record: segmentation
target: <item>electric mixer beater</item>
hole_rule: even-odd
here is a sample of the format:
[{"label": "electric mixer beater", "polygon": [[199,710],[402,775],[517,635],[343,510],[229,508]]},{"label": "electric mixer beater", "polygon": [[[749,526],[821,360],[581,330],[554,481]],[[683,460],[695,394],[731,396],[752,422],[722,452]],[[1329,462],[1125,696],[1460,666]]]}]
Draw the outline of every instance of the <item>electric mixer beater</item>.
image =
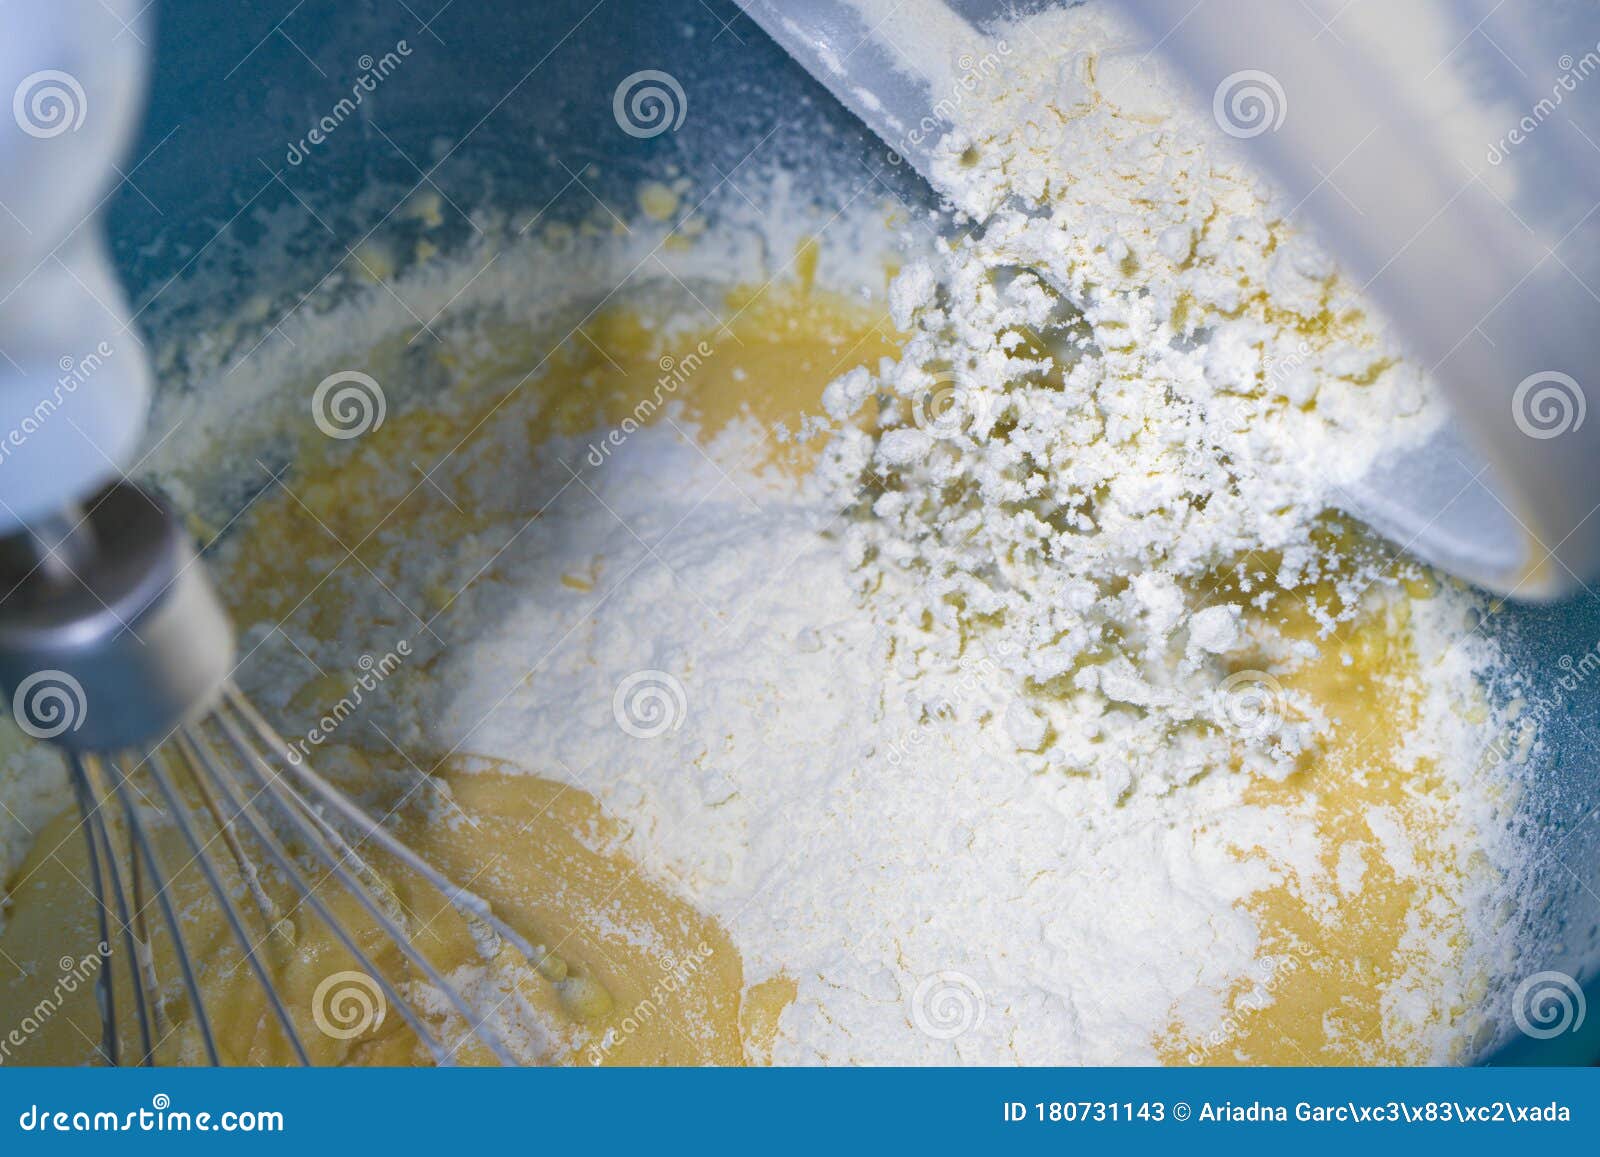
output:
[{"label": "electric mixer beater", "polygon": [[[438,1063],[450,1064],[469,1033],[501,1063],[517,1063],[483,1007],[476,1009],[421,949],[410,914],[378,867],[380,861],[425,884],[466,921],[481,952],[495,954],[508,944],[536,968],[552,958],[495,915],[487,901],[449,881],[296,754],[233,683],[234,633],[203,565],[171,506],[123,472],[142,434],[149,376],[95,223],[104,183],[83,178],[110,172],[132,125],[144,68],[140,39],[119,34],[142,23],[132,2],[38,0],[6,18],[18,35],[0,43],[0,82],[17,84],[14,123],[0,128],[0,293],[0,420],[10,426],[0,452],[0,680],[21,729],[64,750],[79,809],[104,964],[95,980],[105,1063],[155,1063],[183,1024],[192,1025],[204,1061],[215,1065],[237,1054],[210,1008],[200,961],[186,937],[196,934],[174,879],[197,871],[296,1061],[312,1057],[279,979],[296,916],[309,914],[325,926],[384,1006],[394,1009]],[[466,1022],[466,1033],[448,1042],[419,1009],[425,995]],[[157,846],[164,842],[188,857],[175,871]],[[343,899],[318,892],[332,882]]]},{"label": "electric mixer beater", "polygon": [[[117,1064],[131,1055],[120,1040],[114,965],[122,954],[130,971],[137,1060],[151,1062],[162,1037],[166,992],[155,968],[154,923],[161,920],[207,1061],[219,1063],[218,1043],[163,862],[148,830],[153,822],[174,824],[299,1062],[308,1063],[307,1050],[273,975],[271,939],[289,913],[303,907],[319,918],[439,1063],[450,1063],[454,1050],[438,1038],[346,920],[317,894],[320,884],[335,881],[399,951],[406,965],[445,999],[499,1062],[516,1063],[498,1034],[418,948],[406,926],[410,919],[372,864],[379,852],[419,876],[472,924],[514,947],[535,967],[549,957],[494,914],[487,902],[437,872],[299,757],[230,680],[234,652],[231,628],[199,559],[166,503],[131,482],[118,482],[91,500],[83,514],[31,528],[0,543],[0,673],[23,729],[65,747],[81,816],[102,944],[110,951],[97,980],[105,1059]],[[288,907],[268,894],[259,864],[295,897]],[[218,862],[218,843],[231,858],[232,887]],[[248,894],[256,926],[232,893]]]}]

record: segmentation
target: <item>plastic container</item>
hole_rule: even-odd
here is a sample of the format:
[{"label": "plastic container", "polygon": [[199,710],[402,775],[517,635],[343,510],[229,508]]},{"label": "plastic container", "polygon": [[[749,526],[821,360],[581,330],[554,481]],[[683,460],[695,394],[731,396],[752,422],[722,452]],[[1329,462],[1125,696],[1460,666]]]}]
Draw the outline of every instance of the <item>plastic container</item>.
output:
[{"label": "plastic container", "polygon": [[[1535,17],[1481,0],[1465,3],[1269,3],[1221,0],[1200,12],[1171,0],[1125,0],[1124,7],[1151,47],[1175,63],[1226,132],[1274,175],[1287,196],[1395,324],[1412,355],[1428,366],[1453,403],[1455,421],[1418,450],[1381,462],[1341,503],[1404,548],[1472,582],[1520,598],[1550,598],[1581,589],[1600,573],[1600,418],[1586,421],[1589,395],[1600,395],[1594,323],[1600,308],[1600,82],[1600,9],[1576,4],[1542,6]],[[948,53],[979,59],[994,46],[988,28],[1018,7],[1007,0],[965,0],[906,7],[887,0],[754,0],[747,11],[842,101],[919,169],[950,124],[938,107],[945,87],[925,80],[942,65],[897,45],[912,22],[938,21]]]}]

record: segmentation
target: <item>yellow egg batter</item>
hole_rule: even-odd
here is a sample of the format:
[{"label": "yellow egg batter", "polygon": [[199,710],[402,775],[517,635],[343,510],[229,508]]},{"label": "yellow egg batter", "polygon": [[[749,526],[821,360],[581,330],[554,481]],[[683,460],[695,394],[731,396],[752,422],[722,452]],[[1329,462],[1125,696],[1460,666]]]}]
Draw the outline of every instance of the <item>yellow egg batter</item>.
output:
[{"label": "yellow egg batter", "polygon": [[[1416,726],[1422,689],[1407,599],[1388,599],[1322,646],[1320,655],[1281,680],[1287,691],[1301,691],[1338,723],[1328,744],[1304,768],[1281,783],[1261,778],[1252,785],[1247,802],[1315,817],[1320,867],[1332,877],[1343,859],[1355,858],[1362,870],[1359,885],[1329,910],[1309,902],[1297,878],[1256,895],[1247,907],[1258,917],[1269,964],[1237,986],[1223,1031],[1201,1036],[1174,1025],[1161,1050],[1168,1063],[1334,1065],[1418,1063],[1415,1043],[1386,1032],[1384,995],[1404,974],[1418,948],[1405,945],[1407,926],[1444,933],[1438,941],[1453,945],[1445,969],[1459,968],[1464,954],[1464,872],[1486,872],[1483,862],[1461,865],[1458,850],[1442,840],[1453,804],[1449,787],[1426,760],[1408,770],[1397,765],[1397,747]],[[1280,597],[1274,619],[1288,638],[1317,638],[1317,630],[1301,600]],[[1413,862],[1402,875],[1387,860],[1377,826],[1378,817],[1392,822],[1410,841]],[[1421,573],[1410,582],[1411,598],[1431,598],[1433,581]],[[1344,527],[1349,550],[1361,549],[1354,532]],[[1335,599],[1331,588],[1322,589],[1325,606]]]},{"label": "yellow egg batter", "polygon": [[[224,586],[241,625],[291,618],[297,633],[329,632],[347,607],[343,582],[409,542],[447,543],[486,524],[457,477],[440,471],[426,487],[395,463],[465,460],[477,471],[507,468],[487,430],[520,422],[529,446],[627,420],[661,380],[663,360],[705,343],[716,350],[674,392],[705,440],[742,413],[768,425],[816,412],[822,387],[840,372],[894,354],[897,338],[882,311],[813,288],[814,253],[801,252],[799,279],[728,294],[723,327],[696,333],[637,303],[612,304],[569,333],[537,333],[508,324],[469,356],[442,345],[435,356],[455,387],[423,408],[402,409],[355,443],[333,442],[308,430],[286,493],[264,496],[240,526]],[[400,836],[433,863],[486,898],[546,954],[529,967],[504,948],[478,991],[524,1002],[556,1027],[533,1059],[553,1063],[737,1063],[762,1061],[796,985],[784,975],[748,977],[726,932],[629,861],[624,833],[594,800],[530,754],[525,767],[504,768],[458,754],[429,769],[437,782],[416,791],[416,775],[394,751],[348,746],[338,738],[313,752],[313,763],[384,811],[395,806]],[[1309,901],[1293,880],[1254,897],[1264,948],[1279,961],[1268,981],[1241,984],[1225,1031],[1203,1040],[1175,1022],[1159,1048],[1170,1063],[1338,1063],[1412,1060],[1405,1042],[1384,1039],[1381,994],[1407,964],[1401,933],[1409,917],[1449,930],[1461,928],[1459,867],[1435,846],[1452,803],[1440,779],[1398,770],[1392,754],[1416,713],[1418,670],[1403,598],[1375,606],[1285,682],[1341,722],[1334,743],[1284,783],[1257,783],[1252,802],[1315,816],[1327,869],[1356,848],[1365,851],[1363,885],[1330,911]],[[0,959],[17,963],[0,983],[0,1005],[11,1018],[51,997],[62,957],[79,958],[96,938],[75,812],[54,821],[10,885]],[[284,1063],[287,1045],[195,871],[171,826],[157,825],[226,1063]],[[427,1063],[428,1055],[394,1011],[349,1040],[319,1031],[312,1007],[320,981],[355,964],[308,910],[285,910],[276,933],[251,918],[313,1059],[325,1063]],[[430,957],[447,970],[484,964],[465,924],[428,886],[390,867],[394,897]],[[81,984],[6,1061],[77,1064],[91,1059],[99,1031],[90,986]],[[165,935],[155,920],[156,965],[165,985],[163,1060],[202,1061]],[[1378,807],[1411,837],[1423,870],[1398,879],[1378,853],[1369,818]],[[407,966],[332,884],[322,889],[403,984]],[[445,1014],[430,1011],[429,1022],[462,1062],[484,1062],[488,1054]],[[291,734],[346,684],[309,685],[281,722]],[[1269,612],[1292,638],[1313,638],[1316,630],[1300,599],[1278,598]],[[373,351],[365,368],[383,381],[403,372],[404,336]],[[461,579],[442,558],[429,609],[448,617]],[[772,443],[768,467],[800,471],[811,461],[806,448]],[[606,560],[562,580],[577,600],[594,590]],[[394,679],[430,677],[423,664]]]},{"label": "yellow egg batter", "polygon": [[[548,951],[530,968],[506,945],[500,964],[513,983],[490,989],[490,1004],[515,998],[573,1030],[537,1059],[552,1063],[737,1064],[743,1059],[739,957],[723,931],[646,878],[624,857],[596,849],[612,836],[611,823],[586,792],[534,776],[508,775],[481,761],[457,760],[440,772],[440,785],[460,811],[456,822],[425,822],[424,808],[402,806],[397,834],[438,868],[492,902],[497,913]],[[269,934],[253,913],[227,857],[219,854],[314,1063],[427,1064],[429,1056],[392,1008],[369,1030],[347,1040],[318,1030],[316,988],[325,978],[360,966],[312,911],[284,906],[284,924]],[[57,982],[56,957],[78,955],[97,939],[92,906],[81,883],[89,878],[75,812],[46,828],[21,872],[5,937],[7,952],[26,950],[42,967],[6,990],[6,1007],[33,1008]],[[224,1064],[284,1064],[294,1059],[262,992],[192,865],[177,873],[173,892],[185,919],[185,943],[202,964],[207,1005]],[[387,879],[419,945],[442,972],[479,962],[466,922],[438,894],[410,873],[389,871]],[[82,984],[10,1060],[28,1065],[88,1062],[100,1033],[91,987]],[[157,974],[172,978],[159,1057],[166,1063],[205,1063],[198,1038],[184,1027],[190,1018],[167,936],[157,932]],[[331,881],[317,890],[388,976],[406,976],[407,964],[352,901]],[[435,1016],[430,1018],[461,1064],[488,1061],[482,1044]],[[320,765],[338,769],[344,782],[372,780],[368,760],[352,748],[329,750]],[[190,857],[175,828],[163,828],[158,852],[166,865],[187,864]],[[135,1040],[130,993],[124,984],[118,998],[125,1041]],[[630,1017],[638,1027],[600,1049],[602,1027]],[[745,1011],[753,1046],[760,1047],[763,1015],[758,996]],[[641,940],[660,947],[654,955],[639,948]],[[594,918],[602,910],[610,917],[603,929]]]}]

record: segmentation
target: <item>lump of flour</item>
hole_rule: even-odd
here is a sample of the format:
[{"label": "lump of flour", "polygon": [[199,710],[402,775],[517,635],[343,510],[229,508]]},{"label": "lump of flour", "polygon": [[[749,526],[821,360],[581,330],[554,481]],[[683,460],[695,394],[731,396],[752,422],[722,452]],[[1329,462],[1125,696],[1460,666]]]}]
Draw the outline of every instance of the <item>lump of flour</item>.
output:
[{"label": "lump of flour", "polygon": [[1266,624],[1283,599],[1307,600],[1326,629],[1359,610],[1363,592],[1390,580],[1380,566],[1355,563],[1326,518],[1339,488],[1395,443],[1426,434],[1438,419],[1417,370],[1394,356],[1354,289],[1272,200],[1270,191],[1223,149],[1212,123],[1188,111],[1150,63],[1123,52],[1123,34],[1094,7],[1045,12],[999,34],[1009,47],[977,99],[962,102],[935,163],[936,182],[956,210],[954,232],[900,274],[889,296],[895,322],[912,335],[898,364],[841,378],[824,400],[841,429],[826,451],[823,474],[838,502],[859,512],[848,533],[864,587],[888,569],[915,576],[918,589],[900,621],[903,647],[954,656],[979,639],[1028,692],[1027,717],[1011,730],[1035,767],[1101,773],[1119,793],[1141,775],[1178,783],[1233,761],[1281,777],[1315,744],[1321,723],[1290,695],[1263,714],[1236,693],[1238,671],[1271,673],[1305,653]]}]

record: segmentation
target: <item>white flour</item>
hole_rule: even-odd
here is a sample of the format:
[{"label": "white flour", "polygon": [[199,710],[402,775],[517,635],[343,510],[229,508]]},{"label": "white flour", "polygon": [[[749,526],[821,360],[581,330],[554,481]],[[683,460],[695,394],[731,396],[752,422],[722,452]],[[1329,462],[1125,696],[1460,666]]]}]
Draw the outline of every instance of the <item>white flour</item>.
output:
[{"label": "white flour", "polygon": [[[1248,848],[1310,846],[1311,822],[1240,805],[1243,780],[1216,775],[1180,794],[1151,795],[1117,808],[1098,784],[1080,777],[1037,777],[1014,754],[1001,669],[986,658],[948,667],[925,659],[890,661],[885,634],[853,594],[853,572],[836,544],[816,535],[825,511],[743,475],[731,479],[667,429],[641,431],[586,481],[596,493],[569,492],[519,540],[506,581],[475,586],[470,622],[443,624],[447,634],[482,632],[478,642],[450,649],[415,697],[383,706],[374,718],[403,745],[421,738],[405,725],[425,719],[428,740],[518,762],[587,788],[635,830],[625,850],[729,926],[751,983],[783,971],[799,983],[773,1058],[776,1062],[1122,1062],[1154,1060],[1153,1037],[1173,1016],[1204,1026],[1224,1014],[1220,992],[1256,962],[1257,930],[1234,903],[1280,878],[1277,865],[1233,855]],[[620,727],[613,694],[633,672],[658,671],[621,711],[648,739]],[[358,620],[345,638],[324,641],[312,657],[332,663],[371,636]],[[561,586],[561,575],[585,570],[604,559],[599,589],[581,599]],[[554,463],[521,485],[554,491],[567,475]],[[648,715],[645,694],[654,687],[663,718]],[[394,576],[399,597],[409,597],[404,569]],[[962,1032],[940,1036],[940,1015]]]},{"label": "white flour", "polygon": [[[484,578],[440,631],[460,644],[441,650],[427,680],[405,679],[369,719],[404,747],[423,741],[501,758],[591,791],[632,831],[622,850],[729,927],[751,984],[781,973],[798,984],[771,1059],[780,1063],[1139,1063],[1157,1060],[1156,1038],[1174,1022],[1202,1034],[1227,1021],[1231,986],[1276,968],[1241,901],[1292,876],[1324,905],[1358,882],[1344,860],[1333,879],[1318,865],[1319,825],[1313,812],[1248,805],[1248,777],[1213,773],[1178,790],[1136,783],[1119,803],[1098,778],[1038,773],[1016,747],[1038,744],[997,659],[978,653],[947,663],[931,649],[890,655],[898,609],[914,603],[913,592],[891,572],[865,607],[854,590],[859,576],[835,541],[817,536],[828,509],[732,467],[755,430],[735,428],[711,451],[720,468],[666,427],[641,430],[522,533],[496,579]],[[1471,963],[1490,947],[1486,913],[1461,966],[1419,928],[1412,976],[1393,990],[1388,1032],[1431,1060],[1453,1058],[1477,1021],[1439,1011],[1462,1006]],[[1458,770],[1461,814],[1444,825],[1466,865],[1488,797],[1469,782],[1485,732],[1467,725],[1449,698],[1473,687],[1470,664],[1448,654],[1411,752]],[[543,464],[515,478],[524,501],[558,492],[588,441],[547,446]],[[382,577],[400,599],[415,599],[441,568],[436,551],[413,550]],[[372,621],[356,613],[339,636],[315,643],[310,656],[328,668],[374,642]],[[1447,597],[1417,605],[1421,643],[1433,649],[1461,624],[1446,621],[1460,605]],[[1408,861],[1405,831],[1382,824],[1391,863]],[[563,575],[597,573],[597,589],[581,596],[562,585]],[[520,517],[484,534],[491,545],[521,523]],[[486,479],[485,505],[510,495]]]},{"label": "white flour", "polygon": [[[1310,542],[1315,519],[1379,452],[1431,431],[1438,415],[1415,368],[1397,359],[1327,259],[1278,217],[1258,179],[1217,148],[1215,126],[1181,107],[1150,63],[1119,52],[1123,37],[1096,9],[1048,12],[1002,33],[1010,51],[986,55],[997,69],[961,107],[934,163],[942,186],[968,215],[962,242],[903,275],[890,296],[897,323],[917,333],[896,368],[875,378],[864,369],[832,386],[825,404],[838,420],[893,398],[883,437],[848,431],[831,445],[828,475],[842,501],[869,482],[873,516],[853,529],[854,549],[870,566],[911,567],[923,580],[908,622],[926,615],[955,629],[914,644],[956,649],[979,620],[1009,645],[1008,669],[1046,693],[1032,707],[1059,739],[1030,760],[1036,767],[1103,773],[1119,792],[1138,774],[1182,782],[1229,759],[1216,743],[1190,742],[1197,722],[1245,737],[1232,756],[1284,775],[1318,730],[1297,702],[1273,702],[1265,720],[1219,688],[1231,668],[1271,667],[1275,640],[1237,629],[1241,600],[1211,593],[1230,566],[1264,610],[1274,588],[1300,592],[1327,575],[1329,559]],[[1350,603],[1381,576],[1376,566],[1345,576],[1341,592]]]}]

